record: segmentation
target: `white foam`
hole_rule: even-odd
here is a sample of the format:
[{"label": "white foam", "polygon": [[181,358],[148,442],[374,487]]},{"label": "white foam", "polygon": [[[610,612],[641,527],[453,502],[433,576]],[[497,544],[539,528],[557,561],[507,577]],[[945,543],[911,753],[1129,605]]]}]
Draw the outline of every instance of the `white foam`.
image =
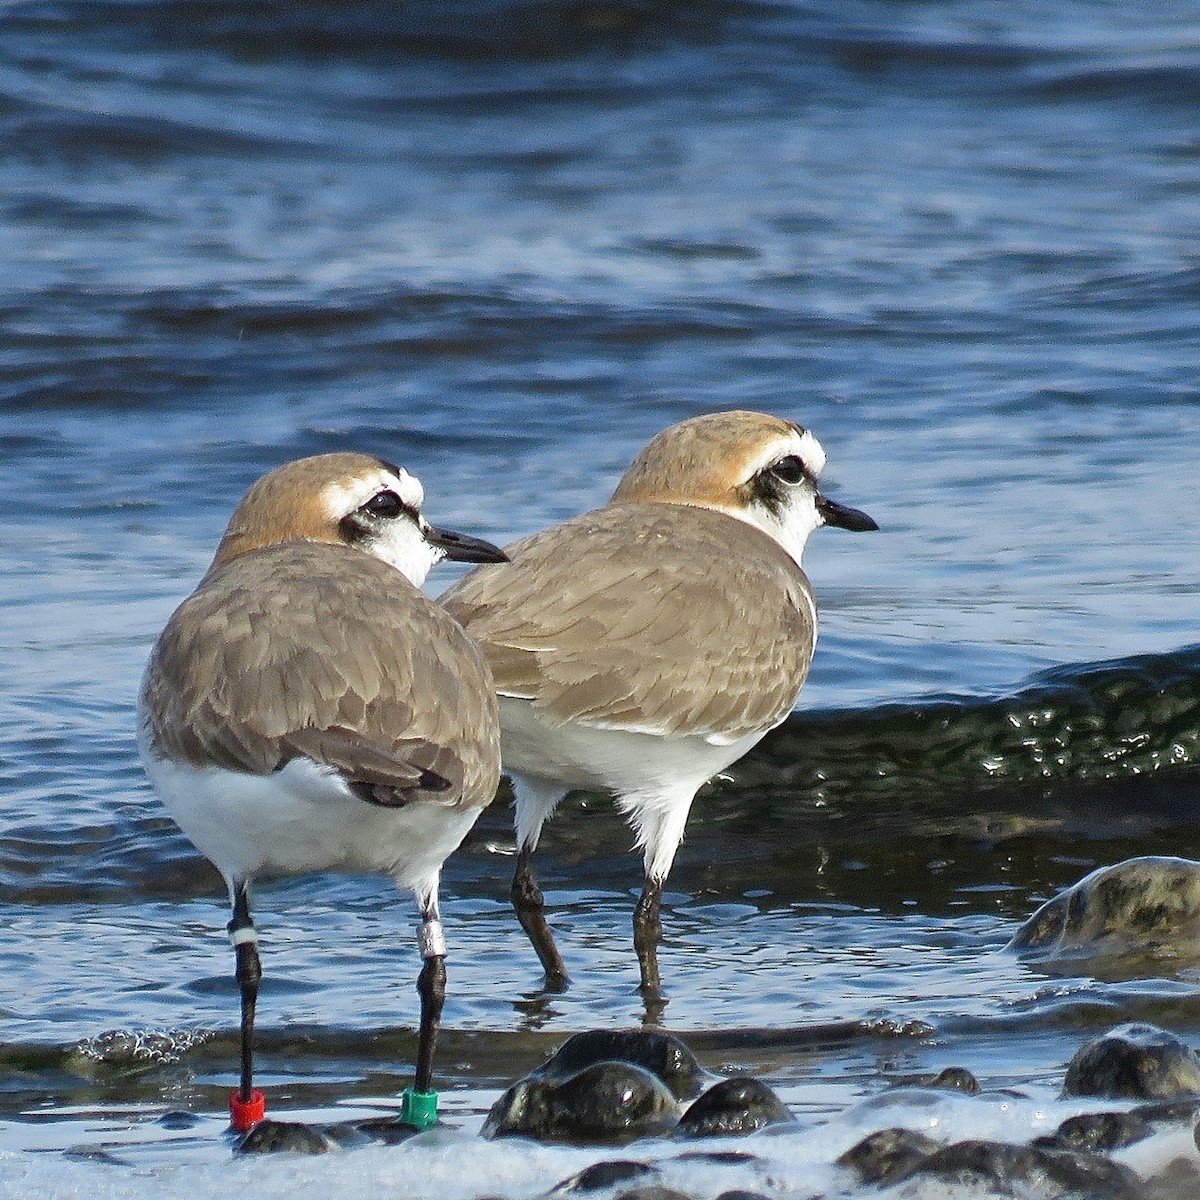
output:
[{"label": "white foam", "polygon": [[[471,1200],[486,1195],[525,1200],[541,1196],[591,1163],[614,1159],[637,1160],[657,1168],[656,1182],[704,1200],[732,1187],[776,1194],[840,1196],[853,1193],[863,1186],[854,1173],[836,1165],[836,1157],[872,1131],[897,1125],[919,1130],[945,1143],[976,1137],[1024,1144],[1078,1112],[1121,1105],[991,1093],[974,1096],[917,1089],[897,1089],[851,1106],[828,1120],[811,1121],[785,1132],[768,1131],[741,1139],[653,1140],[621,1147],[573,1148],[542,1146],[520,1139],[484,1140],[477,1135],[484,1109],[495,1093],[451,1094],[446,1116],[460,1127],[436,1129],[396,1146],[371,1146],[314,1156],[287,1153],[233,1157],[216,1118],[181,1135],[150,1127],[132,1109],[124,1119],[56,1121],[40,1126],[40,1138],[23,1125],[19,1137],[26,1150],[0,1152],[0,1200],[179,1200],[228,1200],[230,1195],[253,1195],[256,1200],[305,1200],[337,1194],[372,1196],[402,1195],[411,1200]],[[1200,1169],[1200,1160],[1188,1125],[1169,1127],[1116,1156],[1148,1178],[1181,1157]],[[692,1157],[698,1151],[735,1151],[754,1156],[749,1162],[727,1163]],[[103,1148],[120,1161],[85,1160],[60,1153],[74,1145],[80,1150]],[[905,1186],[904,1196],[935,1196],[946,1186],[933,1179]],[[12,1123],[0,1129],[0,1140],[14,1140]],[[466,1100],[472,1112],[454,1111]]]}]

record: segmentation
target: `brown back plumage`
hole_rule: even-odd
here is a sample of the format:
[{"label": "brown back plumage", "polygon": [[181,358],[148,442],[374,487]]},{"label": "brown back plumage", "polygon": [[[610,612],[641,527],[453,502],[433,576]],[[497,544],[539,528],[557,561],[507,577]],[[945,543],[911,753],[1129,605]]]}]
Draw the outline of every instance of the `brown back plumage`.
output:
[{"label": "brown back plumage", "polygon": [[528,698],[547,719],[672,734],[700,733],[730,740],[776,725],[790,711],[809,668],[816,632],[809,583],[797,563],[766,533],[725,513],[675,503],[618,503],[608,505],[507,546],[511,563],[478,568],[444,594],[440,601],[485,651],[500,694]]},{"label": "brown back plumage", "polygon": [[144,686],[144,711],[155,751],[192,764],[266,774],[303,754],[341,773],[364,798],[384,805],[419,800],[478,807],[491,802],[499,776],[498,718],[490,673],[480,653],[451,618],[390,566],[345,545],[292,541],[236,554],[212,568],[199,589],[178,608],[154,647]]}]

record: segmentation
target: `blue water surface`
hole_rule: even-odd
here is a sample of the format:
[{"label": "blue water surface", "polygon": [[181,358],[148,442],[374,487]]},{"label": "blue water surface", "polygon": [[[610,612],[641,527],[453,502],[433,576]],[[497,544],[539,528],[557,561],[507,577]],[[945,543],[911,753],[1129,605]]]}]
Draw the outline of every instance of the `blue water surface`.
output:
[{"label": "blue water surface", "polygon": [[[817,533],[805,560],[822,608],[822,636],[802,709],[865,708],[939,694],[1003,695],[1041,668],[1174,650],[1198,640],[1200,351],[1200,27],[1192,4],[965,0],[688,3],[181,3],[175,0],[17,0],[0,13],[0,671],[0,919],[8,1044],[68,1046],[112,1026],[234,1024],[222,887],[155,808],[134,756],[133,699],[152,637],[202,573],[237,497],[261,472],[298,455],[353,447],[401,461],[424,480],[432,520],[502,542],[603,502],[639,446],[668,423],[730,407],[773,411],[811,426],[828,451],[827,491],[877,518],[879,534]],[[956,912],[914,891],[907,916],[834,890],[825,913],[820,873],[731,890],[696,864],[670,899],[692,951],[677,946],[674,1020],[691,1030],[889,1014],[988,1021],[1042,986],[990,957],[1038,895],[961,891]],[[639,1015],[626,940],[636,862],[578,880],[568,855],[552,866],[554,896],[586,987],[533,1016],[517,997],[537,982],[504,904],[510,848],[497,821],[492,865],[454,875],[446,902],[461,950],[449,1022],[474,1031],[568,1030]],[[262,899],[283,941],[261,1019],[268,1031],[294,1019],[344,1031],[411,1022],[409,915],[380,882],[282,884]],[[365,996],[382,944],[396,944],[391,991]],[[730,964],[747,945],[760,987],[747,999]],[[331,966],[321,924],[352,960]],[[35,1140],[19,1120],[4,1143],[22,1150]],[[1091,849],[1060,874],[1086,871]],[[1186,829],[1175,848],[1200,852]]]}]

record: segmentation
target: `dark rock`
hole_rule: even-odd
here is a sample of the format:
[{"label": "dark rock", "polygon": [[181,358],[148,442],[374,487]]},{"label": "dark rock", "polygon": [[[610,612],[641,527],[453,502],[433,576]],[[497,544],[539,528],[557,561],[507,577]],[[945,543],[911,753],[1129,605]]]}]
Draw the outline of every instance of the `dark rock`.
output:
[{"label": "dark rock", "polygon": [[182,1110],[171,1110],[164,1113],[157,1119],[157,1123],[163,1128],[171,1130],[181,1130],[195,1127],[202,1119],[196,1114]]},{"label": "dark rock", "polygon": [[249,1131],[235,1147],[236,1153],[263,1153],[288,1151],[309,1154],[320,1154],[332,1150],[378,1143],[393,1145],[407,1140],[422,1131],[395,1118],[382,1116],[349,1121],[308,1124],[267,1118]]},{"label": "dark rock", "polygon": [[1138,857],[1100,868],[1041,906],[1020,928],[1007,947],[1039,961],[1134,958],[1168,958],[1175,964],[1181,958],[1200,958],[1200,862],[1171,857]]},{"label": "dark rock", "polygon": [[1151,1123],[1134,1112],[1102,1112],[1076,1115],[1062,1122],[1054,1134],[1035,1139],[1033,1144],[1042,1148],[1081,1151],[1105,1151],[1132,1144],[1150,1135],[1154,1131]]},{"label": "dark rock", "polygon": [[124,1070],[152,1065],[168,1065],[176,1063],[189,1050],[211,1036],[206,1031],[117,1029],[106,1031],[79,1043],[73,1052],[81,1059],[104,1068]]},{"label": "dark rock", "polygon": [[838,1165],[853,1168],[866,1183],[888,1184],[908,1176],[918,1164],[939,1148],[941,1144],[920,1132],[898,1127],[874,1132],[843,1153],[837,1160]]},{"label": "dark rock", "polygon": [[1092,1200],[1145,1200],[1139,1176],[1129,1168],[1098,1155],[1049,1150],[1033,1146],[1020,1146],[981,1140],[967,1140],[940,1148],[919,1161],[907,1176],[931,1175],[959,1184],[984,1186],[1009,1193],[1018,1186],[1036,1187],[1050,1198],[1080,1193]]},{"label": "dark rock", "polygon": [[730,1189],[718,1195],[714,1200],[768,1200],[768,1198],[761,1193],[751,1191],[742,1189]]},{"label": "dark rock", "polygon": [[935,1074],[925,1086],[950,1090],[955,1090],[968,1094],[976,1094],[981,1090],[977,1078],[968,1070],[961,1067],[948,1067]]},{"label": "dark rock", "polygon": [[657,1184],[646,1184],[621,1193],[614,1200],[694,1200],[689,1195],[672,1188]]},{"label": "dark rock", "polygon": [[657,1168],[638,1160],[609,1160],[593,1164],[557,1184],[550,1192],[550,1196],[590,1192],[607,1188],[636,1179],[644,1179],[658,1174]]},{"label": "dark rock", "polygon": [[1159,1172],[1147,1179],[1144,1184],[1144,1195],[1155,1200],[1194,1200],[1200,1193],[1200,1166],[1193,1162],[1182,1158],[1176,1158],[1169,1163]]},{"label": "dark rock", "polygon": [[794,1117],[772,1089],[752,1077],[738,1076],[721,1081],[695,1100],[680,1119],[677,1129],[678,1134],[695,1137],[739,1135],[750,1133],[770,1125],[794,1122]]},{"label": "dark rock", "polygon": [[482,1130],[486,1137],[525,1135],[542,1141],[587,1144],[617,1143],[666,1132],[678,1121],[678,1104],[664,1083],[648,1070],[627,1062],[603,1061],[563,1078],[530,1075],[510,1088],[494,1103]]},{"label": "dark rock", "polygon": [[1200,1093],[1200,1059],[1181,1039],[1152,1025],[1131,1023],[1117,1028],[1081,1047],[1068,1066],[1063,1088],[1064,1096],[1095,1096],[1126,1099],[1173,1099]]},{"label": "dark rock", "polygon": [[947,1067],[934,1074],[925,1074],[900,1077],[894,1080],[896,1087],[918,1087],[956,1090],[968,1094],[977,1094],[981,1089],[975,1076],[967,1068],[957,1067]]},{"label": "dark rock", "polygon": [[101,1146],[72,1146],[63,1151],[64,1158],[116,1166],[128,1167],[132,1165],[130,1161],[115,1154]]},{"label": "dark rock", "polygon": [[677,1155],[673,1161],[689,1162],[700,1161],[705,1161],[723,1165],[740,1165],[762,1161],[759,1156],[742,1151],[726,1151],[688,1151]]},{"label": "dark rock", "polygon": [[319,1154],[340,1148],[342,1144],[327,1128],[267,1118],[256,1125],[236,1144],[235,1153],[256,1153],[289,1152],[308,1154]]},{"label": "dark rock", "polygon": [[351,1122],[353,1129],[368,1139],[390,1145],[400,1144],[422,1131],[417,1128],[394,1117],[374,1117]]},{"label": "dark rock", "polygon": [[529,1074],[536,1077],[564,1077],[576,1074],[584,1068],[605,1061],[620,1061],[632,1063],[656,1075],[679,1100],[689,1100],[700,1092],[705,1074],[692,1053],[678,1038],[664,1034],[638,1030],[620,1031],[592,1030],[573,1035],[564,1042],[549,1060]]},{"label": "dark rock", "polygon": [[1133,1111],[1147,1121],[1167,1123],[1192,1123],[1200,1106],[1200,1096],[1190,1096],[1182,1099],[1156,1102],[1140,1105]]}]

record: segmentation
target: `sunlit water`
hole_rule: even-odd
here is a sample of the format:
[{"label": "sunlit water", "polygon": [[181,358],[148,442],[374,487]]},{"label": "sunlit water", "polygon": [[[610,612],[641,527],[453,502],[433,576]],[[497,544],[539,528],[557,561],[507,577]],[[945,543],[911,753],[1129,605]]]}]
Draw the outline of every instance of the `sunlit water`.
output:
[{"label": "sunlit water", "polygon": [[[497,1092],[576,1030],[641,1022],[628,924],[640,877],[624,831],[602,801],[574,801],[546,831],[543,871],[553,921],[576,984],[564,996],[539,997],[535,961],[506,906],[513,849],[505,811],[490,812],[444,877],[451,983],[438,1079],[450,1128],[402,1146],[301,1161],[231,1162],[221,1114],[234,1067],[236,1006],[222,885],[160,814],[136,763],[132,723],[136,685],[153,636],[203,571],[231,507],[252,478],[291,456],[347,447],[381,453],[421,475],[435,521],[503,541],[602,502],[639,446],[672,420],[715,408],[756,407],[802,420],[827,447],[829,493],[876,516],[880,534],[817,533],[805,560],[822,608],[822,637],[801,710],[840,713],[813,744],[839,750],[766,801],[727,783],[700,800],[665,901],[666,1022],[716,1071],[750,1070],[773,1084],[801,1119],[800,1131],[746,1143],[768,1163],[719,1174],[676,1161],[667,1181],[703,1197],[731,1187],[832,1194],[851,1185],[831,1163],[841,1148],[886,1123],[1024,1140],[1074,1110],[1056,1097],[1063,1066],[1083,1038],[1134,1017],[1200,1038],[1192,968],[1122,981],[1039,974],[1001,949],[1035,905],[1094,866],[1142,852],[1195,855],[1196,653],[1200,588],[1195,214],[1200,191],[1198,27],[1188,5],[661,5],[180,5],[164,2],[8,5],[0,51],[0,320],[0,667],[0,962],[1,966],[0,1195],[143,1196],[379,1194],[534,1196],[605,1152],[483,1143],[475,1133]],[[379,880],[317,878],[261,886],[263,1078],[278,1114],[388,1110],[411,1073],[417,964],[411,903]],[[1078,694],[1105,714],[1108,748],[1060,752],[1029,734],[1048,782],[1023,774],[998,800],[990,790],[1015,760],[986,757],[1006,729],[1036,726],[1030,673],[1110,659],[1121,679],[1141,672],[1137,654],[1182,677],[1171,714],[1142,697],[1125,713],[1086,675]],[[884,704],[922,713],[933,695],[962,697],[964,734],[868,788],[870,756],[901,763],[909,729]],[[177,1062],[96,1063],[86,1048],[107,1031],[184,1031]],[[980,1097],[884,1098],[889,1083],[956,1063],[992,1089]]]}]

